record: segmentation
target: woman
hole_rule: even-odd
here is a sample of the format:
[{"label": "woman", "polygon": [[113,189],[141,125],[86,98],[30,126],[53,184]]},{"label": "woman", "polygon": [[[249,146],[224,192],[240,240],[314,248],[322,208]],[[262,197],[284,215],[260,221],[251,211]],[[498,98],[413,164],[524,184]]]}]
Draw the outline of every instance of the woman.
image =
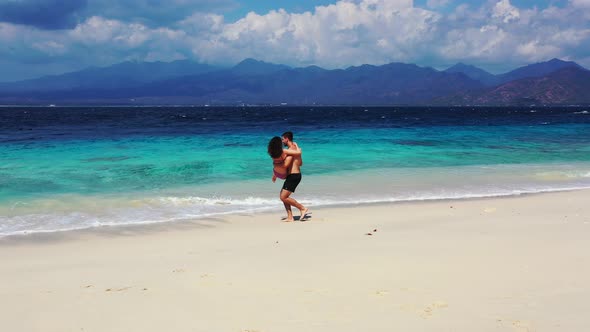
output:
[{"label": "woman", "polygon": [[279,178],[284,180],[289,173],[289,169],[293,160],[293,156],[286,154],[293,151],[289,151],[283,150],[283,145],[282,140],[279,136],[274,136],[270,141],[268,145],[268,152],[270,156],[273,160],[273,175],[272,179],[273,183]]}]

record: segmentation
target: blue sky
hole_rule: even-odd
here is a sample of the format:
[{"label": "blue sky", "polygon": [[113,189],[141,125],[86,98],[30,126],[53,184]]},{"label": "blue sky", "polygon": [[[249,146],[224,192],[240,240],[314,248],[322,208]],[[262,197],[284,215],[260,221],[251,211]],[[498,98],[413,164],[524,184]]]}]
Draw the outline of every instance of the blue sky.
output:
[{"label": "blue sky", "polygon": [[340,68],[367,63],[377,65],[392,62],[405,62],[442,69],[459,62],[475,65],[495,73],[504,72],[526,64],[557,58],[575,61],[590,68],[590,0],[484,0],[478,1],[456,0],[348,0],[337,1],[285,0],[281,1],[205,0],[0,0],[0,81],[12,81],[77,70],[92,66],[105,66],[125,61],[168,61],[187,59],[216,65],[229,66],[249,57],[271,62],[299,66],[316,65],[327,68]]}]

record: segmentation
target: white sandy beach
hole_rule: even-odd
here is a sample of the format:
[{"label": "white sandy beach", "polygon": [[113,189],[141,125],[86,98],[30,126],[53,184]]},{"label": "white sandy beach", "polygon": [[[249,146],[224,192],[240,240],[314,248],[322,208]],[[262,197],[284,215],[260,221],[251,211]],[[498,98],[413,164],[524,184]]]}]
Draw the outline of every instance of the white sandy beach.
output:
[{"label": "white sandy beach", "polygon": [[305,222],[281,223],[282,213],[230,216],[220,219],[141,227],[124,227],[0,239],[0,300],[1,330],[6,332],[33,331],[201,331],[205,332],[374,331],[587,331],[590,327],[590,240],[590,190],[505,198],[396,204],[312,209],[312,218]]}]

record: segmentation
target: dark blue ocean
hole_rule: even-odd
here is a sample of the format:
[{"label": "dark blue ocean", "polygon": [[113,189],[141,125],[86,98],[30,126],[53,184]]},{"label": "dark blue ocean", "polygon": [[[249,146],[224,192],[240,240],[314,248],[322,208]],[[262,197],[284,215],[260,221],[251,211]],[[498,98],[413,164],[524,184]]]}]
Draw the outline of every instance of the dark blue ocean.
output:
[{"label": "dark blue ocean", "polygon": [[266,152],[269,138],[292,130],[304,156],[303,180],[295,197],[312,207],[328,205],[513,195],[590,187],[590,108],[470,108],[258,107],[236,108],[210,107],[0,107],[0,235],[58,231],[96,227],[176,221],[226,214],[283,209],[277,197],[281,185],[271,183],[272,163]]}]

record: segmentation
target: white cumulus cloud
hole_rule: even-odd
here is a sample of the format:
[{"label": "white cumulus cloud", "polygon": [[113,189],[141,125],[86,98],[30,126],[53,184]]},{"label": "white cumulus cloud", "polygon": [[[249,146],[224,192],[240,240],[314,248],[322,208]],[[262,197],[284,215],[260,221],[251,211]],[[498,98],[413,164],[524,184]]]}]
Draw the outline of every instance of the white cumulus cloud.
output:
[{"label": "white cumulus cloud", "polygon": [[149,39],[153,33],[144,25],[137,23],[126,23],[116,20],[101,18],[103,17],[93,16],[83,23],[75,27],[70,33],[70,35],[74,41],[78,41],[85,44],[107,44],[124,45],[130,48],[137,47]]},{"label": "white cumulus cloud", "polygon": [[205,53],[207,59],[212,60],[228,53],[234,54],[235,60],[248,56],[293,64],[306,63],[334,67],[365,63],[383,63],[394,57],[409,62],[422,47],[422,43],[432,37],[432,32],[439,17],[437,13],[413,7],[412,1],[400,0],[366,0],[358,3],[341,1],[331,5],[316,7],[315,11],[295,14],[280,10],[272,11],[263,15],[252,13],[234,23],[226,24],[220,33],[208,40],[209,49],[198,48],[200,54]]},{"label": "white cumulus cloud", "polygon": [[[478,5],[445,0],[429,0],[427,9],[415,7],[412,0],[346,0],[323,6],[318,6],[312,11],[293,13],[279,8],[266,13],[251,12],[235,22],[227,22],[221,14],[198,11],[187,11],[183,17],[167,25],[157,25],[95,15],[82,20],[72,29],[43,31],[29,26],[0,22],[0,53],[4,62],[13,61],[15,68],[27,62],[42,63],[44,59],[55,68],[107,65],[131,59],[150,61],[168,61],[186,58],[212,64],[230,65],[249,57],[266,61],[296,66],[317,65],[328,68],[337,68],[363,64],[382,64],[390,62],[405,62],[442,67],[461,61],[477,65],[499,64],[496,70],[506,70],[535,61],[543,61],[553,57],[575,60],[588,64],[590,57],[590,0],[571,0],[564,6],[554,6],[526,8],[513,5],[509,0],[490,0]],[[444,6],[449,10],[437,11],[438,6]]]},{"label": "white cumulus cloud", "polygon": [[509,0],[502,0],[497,2],[493,10],[493,17],[501,19],[505,23],[515,20],[519,19],[520,15],[518,8],[512,6]]}]

